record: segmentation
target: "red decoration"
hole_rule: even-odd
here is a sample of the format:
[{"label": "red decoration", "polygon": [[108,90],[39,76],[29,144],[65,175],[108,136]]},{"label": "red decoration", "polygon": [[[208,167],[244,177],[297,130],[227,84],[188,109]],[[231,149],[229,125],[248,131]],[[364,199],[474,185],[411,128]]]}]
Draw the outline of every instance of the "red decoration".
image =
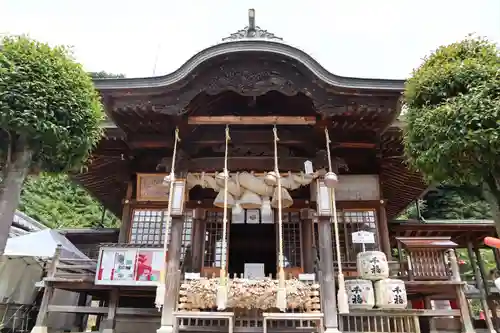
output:
[{"label": "red decoration", "polygon": [[412,308],[415,309],[425,309],[425,305],[423,300],[413,300],[412,302],[411,300],[412,306]]},{"label": "red decoration", "polygon": [[484,244],[491,247],[495,248],[500,249],[500,239],[492,237],[485,237],[484,240]]}]

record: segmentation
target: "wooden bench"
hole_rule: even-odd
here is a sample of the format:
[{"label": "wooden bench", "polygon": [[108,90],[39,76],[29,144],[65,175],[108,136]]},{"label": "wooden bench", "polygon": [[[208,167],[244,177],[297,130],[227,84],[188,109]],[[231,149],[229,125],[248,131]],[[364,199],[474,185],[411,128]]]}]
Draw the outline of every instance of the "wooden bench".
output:
[{"label": "wooden bench", "polygon": [[267,320],[283,320],[285,321],[290,320],[306,320],[317,321],[317,329],[319,333],[323,333],[324,329],[324,325],[323,321],[324,315],[318,312],[319,313],[263,313],[263,333],[267,333]]},{"label": "wooden bench", "polygon": [[234,312],[211,312],[189,311],[178,311],[173,313],[175,320],[174,328],[174,332],[178,332],[178,320],[181,319],[224,319],[228,320],[229,329],[228,327],[228,333],[233,333],[234,325]]}]

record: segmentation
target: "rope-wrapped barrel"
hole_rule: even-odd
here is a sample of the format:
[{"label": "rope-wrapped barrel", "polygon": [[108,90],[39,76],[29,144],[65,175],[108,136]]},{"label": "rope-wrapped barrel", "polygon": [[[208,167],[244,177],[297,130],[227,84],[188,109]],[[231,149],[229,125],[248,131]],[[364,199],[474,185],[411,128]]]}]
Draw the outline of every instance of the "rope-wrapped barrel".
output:
[{"label": "rope-wrapped barrel", "polygon": [[[228,295],[227,308],[255,309],[266,310],[276,308],[276,297],[279,285],[277,280],[270,279],[254,280],[236,278],[228,280]],[[187,311],[196,311],[217,308],[216,299],[217,289],[219,282],[219,278],[203,278],[199,279],[184,281],[181,285],[179,293],[179,309]],[[305,282],[295,279],[285,280],[287,308],[307,312],[320,312],[321,308],[320,303],[320,287],[318,283]]]}]

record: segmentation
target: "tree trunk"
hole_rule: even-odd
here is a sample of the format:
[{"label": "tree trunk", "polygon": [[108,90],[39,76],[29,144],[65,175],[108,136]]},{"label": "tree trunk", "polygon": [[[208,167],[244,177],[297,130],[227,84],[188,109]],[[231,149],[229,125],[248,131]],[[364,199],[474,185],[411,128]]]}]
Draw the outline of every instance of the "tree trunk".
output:
[{"label": "tree trunk", "polygon": [[495,225],[497,236],[498,238],[500,235],[500,188],[498,178],[491,174],[484,178],[485,180],[482,187],[483,193],[485,199],[488,203],[490,207]]},{"label": "tree trunk", "polygon": [[3,190],[0,197],[0,256],[3,255],[16,209],[17,209],[19,203],[22,186],[25,179],[28,173],[32,158],[32,152],[21,138],[19,138],[16,143],[15,148],[11,156],[11,160],[4,173],[5,179],[2,180]]}]

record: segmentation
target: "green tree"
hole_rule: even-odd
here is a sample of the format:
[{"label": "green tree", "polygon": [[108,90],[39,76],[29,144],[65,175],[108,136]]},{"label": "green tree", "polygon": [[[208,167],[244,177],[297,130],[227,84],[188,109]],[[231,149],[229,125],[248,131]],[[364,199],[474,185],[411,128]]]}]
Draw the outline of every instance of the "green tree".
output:
[{"label": "green tree", "polygon": [[495,45],[483,39],[470,37],[462,41],[439,48],[425,60],[423,64],[413,72],[412,77],[406,81],[405,98],[407,109],[405,116],[407,125],[404,132],[405,152],[410,166],[419,171],[431,182],[438,183],[446,182],[453,185],[468,184],[480,186],[483,194],[490,206],[497,230],[500,231],[500,167],[498,156],[500,148],[500,52]]},{"label": "green tree", "polygon": [[43,170],[54,173],[66,172],[79,166],[88,159],[92,149],[98,142],[102,136],[100,124],[103,118],[103,111],[99,96],[95,89],[91,78],[83,69],[81,65],[75,62],[68,49],[61,47],[51,48],[49,45],[23,37],[4,37],[0,53],[0,127],[4,133],[5,142],[4,153],[5,160],[2,169],[2,177],[0,185],[0,255],[3,253],[14,214],[19,202],[22,185],[28,173]]},{"label": "green tree", "polygon": [[41,222],[51,228],[89,228],[116,227],[118,224],[118,219],[109,211],[104,212],[104,207],[96,200],[81,186],[71,181],[67,175],[61,174],[56,175],[46,174],[41,174],[36,176],[28,176],[24,184],[21,195],[19,210]]}]

